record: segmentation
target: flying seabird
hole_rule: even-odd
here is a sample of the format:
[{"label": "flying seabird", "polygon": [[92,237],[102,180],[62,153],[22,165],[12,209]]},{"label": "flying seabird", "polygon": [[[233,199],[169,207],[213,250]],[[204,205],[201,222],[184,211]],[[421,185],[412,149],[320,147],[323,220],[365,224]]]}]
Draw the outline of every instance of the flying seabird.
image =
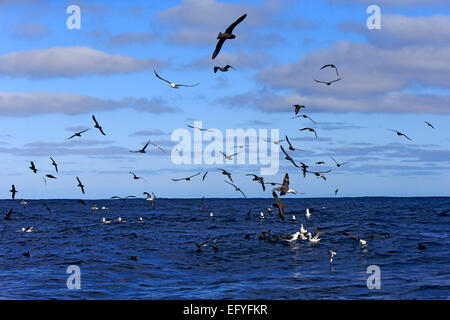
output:
[{"label": "flying seabird", "polygon": [[81,200],[77,200],[77,202],[78,202],[84,206],[86,206],[87,205],[85,201],[80,199]]},{"label": "flying seabird", "polygon": [[294,104],[293,106],[295,109],[295,115],[297,115],[300,109],[305,108],[305,105]]},{"label": "flying seabird", "polygon": [[239,154],[237,153],[231,155],[228,155],[224,153],[221,151],[218,152],[220,153],[228,160],[232,160],[233,155],[234,156]]},{"label": "flying seabird", "polygon": [[142,177],[137,176],[136,174],[130,171],[129,173],[133,175],[133,179],[136,180],[137,180],[141,179],[145,181],[146,180]]},{"label": "flying seabird", "polygon": [[76,178],[78,182],[78,185],[77,186],[81,188],[82,193],[85,194],[84,186],[78,177],[78,175]]},{"label": "flying seabird", "polygon": [[305,150],[298,149],[293,147],[288,138],[288,136],[285,136],[286,140],[286,141],[288,144],[289,145],[288,149],[292,151],[297,151],[295,150],[299,151],[303,151]]},{"label": "flying seabird", "polygon": [[90,129],[88,129],[78,132],[74,133],[73,135],[66,139],[67,140],[71,139],[75,137],[81,137],[81,133],[82,134],[88,131]]},{"label": "flying seabird", "polygon": [[303,129],[299,129],[299,131],[303,131],[307,130],[311,132],[314,132],[316,138],[318,138],[317,134],[315,130],[311,128],[301,128]]},{"label": "flying seabird", "polygon": [[31,166],[28,168],[30,169],[36,174],[38,170],[37,170],[33,161],[31,161]]},{"label": "flying seabird", "polygon": [[152,210],[155,210],[155,205],[156,197],[153,193],[152,191],[153,198],[148,192],[143,192],[144,195],[146,195],[146,199],[145,200],[147,201],[151,201],[152,205]]},{"label": "flying seabird", "polygon": [[97,121],[94,115],[92,115],[92,118],[95,123],[95,126],[94,127],[98,129],[99,129],[100,132],[104,135],[106,135],[103,130],[102,128]]},{"label": "flying seabird", "polygon": [[198,85],[200,83],[197,83],[193,85],[177,84],[176,84],[165,79],[159,76],[155,69],[154,71],[154,74],[161,80],[165,81],[166,82],[173,88],[179,89],[179,87],[193,87]]},{"label": "flying seabird", "polygon": [[214,130],[201,128],[189,125],[186,126],[194,129],[198,129],[199,131],[214,132]]},{"label": "flying seabird", "polygon": [[253,176],[252,182],[253,181],[258,181],[262,186],[263,191],[265,191],[264,177],[260,177],[254,174],[246,174],[246,176]]},{"label": "flying seabird", "polygon": [[272,190],[277,191],[281,192],[280,193],[280,196],[282,196],[288,193],[296,194],[297,192],[298,191],[289,188],[289,177],[288,173],[286,173],[282,183],[281,187],[277,187]]},{"label": "flying seabird", "polygon": [[349,162],[338,163],[333,157],[329,156],[333,161],[333,163],[334,161],[337,167],[340,167],[344,164]]},{"label": "flying seabird", "polygon": [[228,177],[232,183],[233,181],[231,177],[231,173],[230,173],[223,169],[218,168],[218,170],[221,170],[223,175],[229,176]]},{"label": "flying seabird", "polygon": [[282,220],[284,220],[284,207],[288,206],[284,204],[283,204],[279,198],[275,191],[273,191],[272,194],[276,202],[275,204],[272,204],[272,206],[278,208],[279,211],[279,215]]},{"label": "flying seabird", "polygon": [[428,126],[434,129],[435,129],[434,126],[430,123],[426,121],[424,121]]},{"label": "flying seabird", "polygon": [[13,184],[11,189],[10,191],[12,194],[12,200],[15,200],[15,195],[18,191],[16,189],[14,184]]},{"label": "flying seabird", "polygon": [[166,151],[158,145],[154,143],[152,143],[150,142],[151,145],[155,146],[154,150],[159,150],[163,152],[164,153],[166,153]]},{"label": "flying seabird", "polygon": [[395,133],[399,136],[403,136],[409,140],[411,141],[413,140],[406,135],[396,130],[390,129],[388,130],[395,132],[397,132]]},{"label": "flying seabird", "polygon": [[339,190],[338,187],[334,192],[335,197],[336,196]]},{"label": "flying seabird", "polygon": [[314,163],[317,165],[326,164],[324,161],[319,161]]},{"label": "flying seabird", "polygon": [[136,153],[146,153],[146,151],[145,151],[148,146],[150,142],[149,140],[144,146],[142,149],[135,151],[131,151],[129,152]]},{"label": "flying seabird", "polygon": [[310,166],[308,166],[302,162],[300,162],[301,167],[304,178],[306,177],[307,168]]},{"label": "flying seabird", "polygon": [[219,53],[225,40],[230,39],[234,39],[237,37],[236,36],[232,34],[233,29],[241,22],[246,18],[247,14],[244,14],[234,22],[226,29],[224,33],[220,32],[219,33],[217,37],[218,41],[219,40],[217,44],[214,52],[212,56],[213,60]]},{"label": "flying seabird", "polygon": [[222,72],[227,72],[229,68],[232,68],[233,70],[233,67],[227,64],[225,67],[221,67],[217,66],[214,67],[214,73],[216,73],[219,69]]},{"label": "flying seabird", "polygon": [[50,174],[46,174],[46,177],[52,179],[58,179],[56,177]]},{"label": "flying seabird", "polygon": [[58,173],[58,166],[54,159],[51,157],[50,158],[52,162],[53,167],[54,166],[57,173]]},{"label": "flying seabird", "polygon": [[316,124],[316,122],[308,116],[306,115],[298,115],[291,118],[292,119],[293,119],[301,117],[305,119],[308,119],[315,124]]},{"label": "flying seabird", "polygon": [[185,178],[174,179],[172,178],[173,181],[181,181],[183,180],[190,181],[192,177],[194,177],[200,174],[200,172],[198,173]]},{"label": "flying seabird", "polygon": [[131,195],[124,197],[116,196],[112,196],[111,199],[119,199],[123,201],[124,201],[131,198],[136,198],[136,196]]},{"label": "flying seabird", "polygon": [[285,140],[283,140],[273,141],[269,139],[268,141],[268,139],[264,139],[264,141],[271,143],[273,143],[277,145],[278,145],[282,142]]},{"label": "flying seabird", "polygon": [[314,79],[314,81],[318,83],[322,83],[327,85],[329,86],[333,83],[341,80],[342,78],[343,77],[330,81],[326,82],[328,81],[322,81]]},{"label": "flying seabird", "polygon": [[246,196],[241,189],[232,183],[229,182],[225,180],[223,181],[226,182],[228,184],[232,185],[235,189],[235,191],[239,191],[244,197],[246,200],[247,198]]},{"label": "flying seabird", "polygon": [[334,68],[336,72],[337,77],[339,77],[339,75],[337,67],[333,64],[327,64],[320,68],[320,70],[321,70],[328,67]]},{"label": "flying seabird", "polygon": [[291,162],[295,167],[299,168],[299,167],[295,162],[286,152],[283,147],[283,146],[280,145],[280,147],[282,151],[285,155],[285,159]]}]

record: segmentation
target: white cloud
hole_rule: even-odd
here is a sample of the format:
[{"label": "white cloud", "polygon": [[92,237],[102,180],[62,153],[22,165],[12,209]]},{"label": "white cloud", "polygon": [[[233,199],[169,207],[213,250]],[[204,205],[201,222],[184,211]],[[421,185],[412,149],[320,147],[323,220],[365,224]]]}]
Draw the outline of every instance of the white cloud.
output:
[{"label": "white cloud", "polygon": [[41,114],[67,114],[71,115],[87,113],[99,110],[109,110],[121,108],[129,108],[154,113],[173,112],[175,109],[166,105],[163,100],[156,98],[150,100],[143,98],[133,98],[129,97],[118,100],[110,99],[104,99],[76,94],[68,93],[48,93],[42,92],[24,93],[18,92],[14,93],[8,92],[0,92],[0,115],[20,117]]},{"label": "white cloud", "polygon": [[110,54],[87,47],[52,47],[54,48],[29,50],[23,51],[11,52],[0,57],[0,75],[15,77],[45,78],[62,77],[67,77],[71,78],[89,75],[108,75],[120,73],[128,73],[139,72],[154,68],[162,65],[162,61],[155,59],[137,59],[124,55],[114,54]]}]

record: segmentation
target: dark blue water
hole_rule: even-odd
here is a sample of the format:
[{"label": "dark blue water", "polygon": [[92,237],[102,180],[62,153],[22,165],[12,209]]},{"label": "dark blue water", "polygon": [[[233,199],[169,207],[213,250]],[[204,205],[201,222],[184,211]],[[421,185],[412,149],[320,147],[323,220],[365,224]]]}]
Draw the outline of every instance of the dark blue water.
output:
[{"label": "dark blue water", "polygon": [[[41,201],[29,201],[26,210],[16,201],[0,201],[0,210],[5,213],[12,207],[17,212],[8,220],[0,219],[0,298],[5,299],[309,299],[448,299],[450,295],[450,243],[449,234],[450,212],[450,198],[374,198],[298,199],[286,198],[282,200],[288,205],[285,223],[280,220],[277,213],[265,215],[265,220],[258,219],[259,213],[273,203],[273,199],[206,199],[205,204],[215,215],[211,217],[200,209],[200,199],[158,200],[156,210],[152,212],[150,203],[143,200],[106,200],[88,201],[86,207],[73,200],[49,200],[44,202],[53,210],[51,216]],[[314,244],[302,240],[289,244],[282,240],[274,242],[259,239],[260,232],[271,230],[272,235],[292,234],[300,228],[300,223],[310,230],[317,226],[321,228],[321,242]],[[81,290],[69,290],[66,285],[68,265],[79,265],[81,272]],[[368,289],[366,282],[369,275],[366,268],[371,265],[378,265],[381,271],[381,289]],[[356,239],[341,235],[340,230],[368,239],[372,234],[376,237],[363,248]],[[126,217],[127,223],[103,224],[101,218],[117,218]],[[107,206],[112,213],[100,210],[96,216],[90,208],[94,202],[100,207]],[[330,267],[328,249],[338,252],[334,262]],[[315,209],[310,219],[305,218],[304,210],[308,207]],[[24,233],[19,230],[30,225],[36,226],[34,232]],[[195,243],[208,242],[198,253]],[[298,224],[288,221],[293,213],[298,218]],[[426,246],[425,250],[418,250],[418,242]],[[255,234],[249,239],[244,239],[247,233]],[[248,209],[253,209],[249,220],[247,216]],[[137,261],[130,260],[130,256],[138,256]],[[139,217],[143,217],[144,223],[136,222]],[[218,251],[213,250],[214,243],[218,245]],[[27,257],[22,254],[29,251],[31,256]]]}]

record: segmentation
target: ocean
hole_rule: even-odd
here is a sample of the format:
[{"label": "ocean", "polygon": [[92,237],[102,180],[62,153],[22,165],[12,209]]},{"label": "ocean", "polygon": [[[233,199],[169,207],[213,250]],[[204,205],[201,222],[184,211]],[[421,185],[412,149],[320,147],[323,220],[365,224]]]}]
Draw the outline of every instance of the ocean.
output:
[{"label": "ocean", "polygon": [[[202,212],[199,199],[157,199],[154,212],[150,202],[141,199],[123,200],[89,200],[86,207],[74,200],[29,200],[25,210],[19,201],[5,200],[0,201],[0,281],[0,299],[293,299],[450,299],[450,197],[410,198],[365,197],[359,198],[322,198],[302,199],[286,196],[281,199],[287,205],[285,222],[280,220],[276,207],[273,214],[265,210],[274,203],[274,199],[204,199],[208,212]],[[321,242],[315,243],[300,239],[291,243],[281,239],[272,242],[267,239],[279,235],[292,234],[299,230],[301,224],[312,233],[315,227],[320,227]],[[67,272],[69,266],[79,267],[79,289],[68,289],[68,279],[72,274]],[[355,235],[368,241],[365,246],[345,233]],[[20,232],[22,227],[34,226],[34,231],[29,233]],[[11,207],[15,212],[8,220],[2,219]],[[336,252],[333,263],[329,262],[329,249]],[[309,220],[305,215],[305,208],[313,209]],[[260,239],[261,233],[270,231],[268,238]],[[102,217],[114,220],[109,224],[102,223]],[[117,223],[118,216],[126,219],[126,223]],[[99,209],[96,215],[91,208],[94,203]],[[260,211],[264,212],[264,219],[259,219]],[[196,244],[207,243],[198,250]],[[419,251],[419,242],[426,247]],[[298,221],[290,220],[293,214]],[[100,210],[104,206],[110,210]]]}]

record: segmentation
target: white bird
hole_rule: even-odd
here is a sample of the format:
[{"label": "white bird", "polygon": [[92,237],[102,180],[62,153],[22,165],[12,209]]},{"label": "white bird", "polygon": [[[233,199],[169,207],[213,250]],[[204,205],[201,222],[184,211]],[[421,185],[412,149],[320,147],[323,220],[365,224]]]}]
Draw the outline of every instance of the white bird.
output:
[{"label": "white bird", "polygon": [[214,213],[212,212],[210,212],[210,217],[213,217],[214,215]]},{"label": "white bird", "polygon": [[310,218],[311,214],[310,215],[310,211],[308,207],[306,210],[306,217],[309,218]]},{"label": "white bird", "polygon": [[177,84],[176,84],[161,77],[160,77],[156,71],[155,69],[154,72],[155,76],[159,78],[161,80],[166,82],[173,88],[180,89],[178,88],[182,86],[187,87],[193,87],[198,85],[200,83],[197,83],[193,85]]},{"label": "white bird", "polygon": [[103,216],[102,221],[102,222],[108,224],[112,222],[112,219],[105,219]]},{"label": "white bird", "polygon": [[126,221],[127,220],[120,217],[118,217],[117,220],[117,222],[121,223],[125,223]]},{"label": "white bird", "polygon": [[330,258],[330,265],[333,261],[333,259],[336,254],[337,253],[331,250],[329,250]]},{"label": "white bird", "polygon": [[34,226],[30,226],[26,228],[21,228],[22,233],[23,232],[28,232],[26,233],[31,232],[32,232],[34,228]]},{"label": "white bird", "polygon": [[272,210],[269,206],[269,208],[267,208],[267,212],[269,213],[273,213],[273,208]]},{"label": "white bird", "polygon": [[293,234],[291,238],[286,240],[288,242],[293,242],[297,240],[301,234],[300,232],[297,232]]},{"label": "white bird", "polygon": [[307,233],[309,241],[313,243],[317,243],[322,239],[320,238],[319,237],[319,233],[317,233],[313,238],[310,232],[308,232],[308,235]]},{"label": "white bird", "polygon": [[363,239],[359,239],[360,244],[363,246],[365,246],[367,243],[367,241]]},{"label": "white bird", "polygon": [[308,239],[306,235],[305,234],[300,232],[300,238],[303,240],[307,240]]},{"label": "white bird", "polygon": [[260,212],[260,216],[259,217],[260,219],[264,219],[264,213],[262,212]]},{"label": "white bird", "polygon": [[307,232],[307,228],[306,230],[303,226],[303,224],[301,224],[300,232],[303,234],[306,234]]},{"label": "white bird", "polygon": [[22,199],[20,203],[24,208],[25,210],[27,203],[26,201]]},{"label": "white bird", "polygon": [[143,222],[143,218],[141,217],[139,217],[138,222],[142,223]]},{"label": "white bird", "polygon": [[294,215],[292,215],[292,221],[296,221],[296,216]]}]

